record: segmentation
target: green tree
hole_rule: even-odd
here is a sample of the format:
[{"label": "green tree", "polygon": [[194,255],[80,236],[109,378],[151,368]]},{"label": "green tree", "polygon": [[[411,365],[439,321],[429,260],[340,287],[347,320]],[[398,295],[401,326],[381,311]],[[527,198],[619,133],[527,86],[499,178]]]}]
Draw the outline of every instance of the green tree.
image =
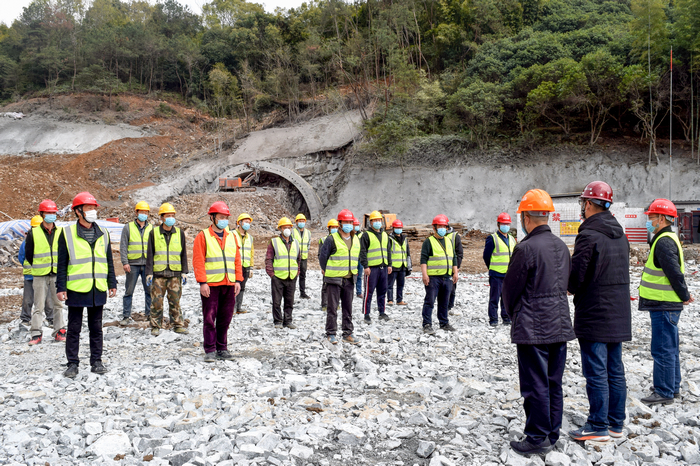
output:
[{"label": "green tree", "polygon": [[670,47],[669,38],[669,26],[666,12],[668,5],[668,0],[632,0],[631,7],[633,18],[629,24],[630,32],[633,38],[632,45],[632,54],[643,63],[650,61],[653,67],[662,63],[668,63],[668,59]]},{"label": "green tree", "polygon": [[606,49],[585,55],[581,61],[581,67],[586,79],[588,92],[585,101],[586,114],[590,124],[590,135],[589,144],[594,145],[597,141],[604,126],[610,117],[610,110],[621,102],[619,88],[621,81],[623,67],[619,60],[611,55]]},{"label": "green tree", "polygon": [[458,126],[465,126],[469,131],[470,137],[475,140],[481,149],[485,148],[490,137],[501,122],[504,111],[504,105],[505,91],[502,85],[495,83],[490,83],[477,80],[467,86],[461,88],[451,96],[448,102],[448,108],[451,115]]}]

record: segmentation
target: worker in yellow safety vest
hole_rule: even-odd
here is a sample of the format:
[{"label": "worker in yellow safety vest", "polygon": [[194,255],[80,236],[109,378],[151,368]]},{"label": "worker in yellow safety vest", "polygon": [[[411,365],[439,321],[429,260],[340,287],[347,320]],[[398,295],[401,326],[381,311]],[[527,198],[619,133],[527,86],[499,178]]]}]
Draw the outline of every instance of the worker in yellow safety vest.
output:
[{"label": "worker in yellow safety vest", "polygon": [[403,306],[407,305],[403,298],[403,293],[405,281],[405,277],[411,273],[411,265],[410,250],[407,237],[403,232],[403,222],[397,218],[392,224],[392,232],[390,236],[392,267],[392,273],[388,275],[388,290],[387,294],[388,298],[387,305],[394,305],[394,283],[396,283],[396,303]]},{"label": "worker in yellow safety vest", "polygon": [[[318,249],[319,261],[320,261],[321,250],[326,239],[332,235],[332,234],[337,233],[340,225],[336,219],[330,219],[327,224],[328,231],[328,235],[323,237],[319,238],[319,251]],[[321,308],[322,312],[327,312],[327,284],[324,282],[322,286],[321,295]]]},{"label": "worker in yellow safety vest", "polygon": [[[30,325],[34,303],[33,279],[32,270],[32,266],[26,259],[26,237],[33,228],[42,224],[44,218],[40,215],[35,215],[30,221],[30,227],[28,231],[24,233],[25,237],[18,252],[18,260],[23,268],[23,276],[24,280],[22,306],[20,316],[21,323],[28,326]],[[50,327],[53,327],[53,303],[57,296],[47,294],[46,297],[44,309],[46,320]]]},{"label": "worker in yellow safety vest", "polygon": [[236,314],[244,314],[248,312],[242,308],[243,298],[247,281],[253,276],[254,256],[254,238],[249,232],[253,219],[248,213],[243,213],[238,216],[236,229],[233,232],[240,246],[242,265],[242,269],[243,277],[241,283],[241,289],[236,301]]},{"label": "worker in yellow safety vest", "polygon": [[307,220],[304,214],[300,213],[295,217],[295,228],[293,228],[293,237],[299,244],[301,256],[299,264],[299,284],[300,298],[305,299],[310,299],[306,292],[306,276],[308,255],[310,247],[311,239],[310,231],[306,228]]},{"label": "worker in yellow safety vest", "polygon": [[513,235],[509,234],[511,226],[511,219],[508,213],[502,211],[497,218],[497,230],[486,238],[483,254],[483,259],[485,264],[489,271],[489,276],[490,296],[488,310],[489,324],[493,327],[498,327],[498,307],[500,301],[501,317],[504,325],[510,325],[511,321],[506,312],[501,297],[503,281],[507,271],[512,254],[517,242]]},{"label": "worker in yellow safety vest", "polygon": [[385,312],[385,300],[388,287],[388,275],[392,273],[392,261],[390,251],[389,237],[384,228],[384,220],[382,214],[378,211],[372,211],[369,217],[371,228],[364,233],[360,240],[360,263],[364,269],[365,285],[365,293],[363,299],[363,311],[365,323],[371,323],[370,311],[372,296],[376,288],[377,294],[377,302],[380,320],[386,321],[390,319]]},{"label": "worker in yellow safety vest", "polygon": [[[280,233],[277,237],[272,238],[269,244],[266,255],[266,272],[271,279],[273,325],[278,329],[285,327],[291,329],[296,329],[292,316],[296,283],[296,279],[299,273],[301,257],[301,246],[292,234],[293,223],[286,216],[279,220],[277,227]],[[284,312],[282,312],[282,300],[284,300]]]},{"label": "worker in yellow safety vest", "polygon": [[132,299],[137,283],[140,277],[145,296],[145,316],[148,317],[151,309],[151,298],[150,287],[146,282],[146,249],[153,227],[148,221],[150,210],[149,203],[140,200],[135,206],[135,214],[136,218],[125,225],[122,231],[120,243],[120,256],[125,275],[125,289],[123,300],[122,320],[118,323],[122,326],[129,325],[132,309]]},{"label": "worker in yellow safety vest", "polygon": [[99,205],[94,197],[89,192],[81,192],[74,197],[71,207],[78,221],[64,228],[58,243],[58,261],[56,285],[59,301],[65,301],[68,306],[68,319],[66,339],[66,354],[69,365],[63,375],[72,379],[79,373],[79,344],[84,310],[87,309],[87,321],[90,334],[90,356],[91,372],[104,375],[107,371],[102,362],[103,342],[102,317],[108,294],[110,298],[115,297],[117,284],[114,267],[109,230],[97,224],[97,209]]}]

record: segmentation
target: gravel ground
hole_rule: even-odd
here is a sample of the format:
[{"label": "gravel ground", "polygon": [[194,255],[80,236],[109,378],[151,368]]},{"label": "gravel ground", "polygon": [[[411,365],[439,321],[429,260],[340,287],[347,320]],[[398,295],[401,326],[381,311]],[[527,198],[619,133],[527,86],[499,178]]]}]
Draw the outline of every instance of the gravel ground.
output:
[{"label": "gravel ground", "polygon": [[[700,464],[700,329],[697,304],[690,305],[681,318],[682,398],[672,405],[649,408],[639,402],[652,385],[649,318],[633,306],[633,341],[623,345],[629,392],[626,437],[605,445],[587,445],[568,440],[564,434],[548,457],[521,458],[511,452],[507,442],[521,437],[525,417],[519,392],[515,347],[509,341],[509,327],[489,328],[487,320],[488,280],[485,274],[465,275],[458,284],[456,314],[449,317],[458,332],[424,336],[420,330],[423,288],[415,274],[407,279],[405,308],[389,307],[390,322],[362,323],[359,299],[353,304],[355,332],[362,345],[329,345],[324,338],[325,315],[320,310],[320,272],[310,271],[307,280],[311,300],[298,300],[294,313],[297,330],[275,330],[271,321],[269,279],[260,271],[249,281],[244,305],[251,312],[234,317],[229,333],[229,348],[237,358],[208,365],[202,362],[201,305],[196,284],[185,286],[181,304],[190,324],[189,336],[167,331],[154,338],[146,328],[104,327],[104,361],[110,372],[101,377],[88,372],[88,334],[85,323],[81,341],[81,372],[74,381],[63,377],[65,357],[62,343],[47,342],[32,348],[26,345],[30,335],[16,320],[0,326],[0,349],[6,368],[0,380],[0,464],[59,464],[238,465],[254,464],[373,465],[581,465]],[[585,423],[588,407],[576,341],[571,342],[564,380],[565,400],[564,433]],[[122,276],[117,299],[108,302],[104,323],[121,317]],[[696,266],[688,266],[691,293],[700,298]],[[641,268],[633,268],[633,288],[635,296]],[[141,289],[134,296],[135,311],[143,301]]]}]

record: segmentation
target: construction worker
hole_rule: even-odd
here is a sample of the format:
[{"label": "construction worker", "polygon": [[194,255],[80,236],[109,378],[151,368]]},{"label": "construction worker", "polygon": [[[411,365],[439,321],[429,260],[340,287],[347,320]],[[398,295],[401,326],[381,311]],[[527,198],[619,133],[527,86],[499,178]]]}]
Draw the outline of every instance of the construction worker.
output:
[{"label": "construction worker", "polygon": [[[362,294],[363,272],[364,270],[361,263],[358,257],[357,266],[356,291],[356,295],[358,298],[362,298]],[[354,235],[358,240],[362,237],[363,233],[361,230],[360,222],[356,217],[353,221]]]},{"label": "construction worker", "polygon": [[517,210],[521,217],[523,231],[527,236],[515,247],[504,279],[502,295],[506,311],[513,322],[511,329],[511,342],[517,345],[520,390],[523,397],[526,416],[523,441],[510,441],[511,448],[517,453],[525,456],[546,453],[552,449],[559,438],[563,411],[562,377],[566,364],[567,342],[575,338],[571,323],[567,292],[567,284],[571,262],[568,248],[563,241],[554,235],[547,224],[550,212],[555,211],[550,195],[541,189],[533,189],[524,194]]},{"label": "construction worker", "polygon": [[505,310],[501,296],[503,283],[516,242],[515,238],[509,234],[511,226],[511,218],[507,212],[501,212],[497,218],[497,230],[486,238],[483,254],[483,260],[489,271],[489,277],[490,295],[488,309],[489,324],[493,327],[498,327],[498,308],[500,300],[501,317],[504,325],[511,325],[511,320]]},{"label": "construction worker", "polygon": [[[319,238],[319,251],[318,249],[319,262],[320,264],[320,256],[322,247],[326,239],[333,234],[338,232],[339,226],[339,222],[335,219],[330,219],[327,224],[328,231],[328,235],[324,237]],[[322,287],[321,296],[321,306],[322,312],[327,312],[327,285],[324,280]]]},{"label": "construction worker", "polygon": [[125,326],[129,324],[132,308],[132,297],[140,276],[145,296],[145,316],[149,317],[151,306],[151,296],[150,287],[146,281],[146,249],[153,227],[148,221],[150,210],[149,203],[140,200],[135,206],[135,219],[125,225],[122,231],[120,243],[120,256],[125,275],[125,292],[123,298],[123,304],[122,319],[119,325]]},{"label": "construction worker", "polygon": [[447,234],[449,221],[446,215],[439,214],[432,220],[433,232],[423,243],[421,251],[421,267],[422,279],[426,292],[422,312],[422,324],[424,333],[431,335],[435,333],[432,324],[432,314],[436,298],[438,303],[438,310],[437,314],[441,330],[456,331],[449,321],[447,308],[452,286],[458,282],[458,270],[455,257],[454,246]]},{"label": "construction worker", "polygon": [[175,217],[176,213],[174,206],[169,203],[163,203],[159,209],[161,224],[154,229],[148,239],[145,271],[147,278],[147,284],[150,289],[152,304],[149,317],[152,336],[158,336],[163,326],[163,301],[166,294],[168,300],[170,323],[176,333],[183,334],[189,334],[184,322],[180,306],[180,300],[182,293],[182,288],[186,283],[185,275],[189,272],[188,267],[185,232],[175,226],[176,221]]},{"label": "construction worker", "polygon": [[327,286],[328,304],[326,322],[326,334],[328,341],[332,344],[337,344],[337,312],[338,306],[342,301],[342,327],[343,341],[352,344],[357,344],[358,342],[353,335],[352,308],[354,289],[354,277],[357,272],[356,263],[360,249],[359,240],[353,236],[353,213],[346,209],[342,209],[339,213],[337,218],[342,230],[331,233],[324,242],[319,253],[319,261],[323,276],[324,286]]},{"label": "construction worker", "polygon": [[678,322],[684,306],[694,302],[694,297],[690,294],[684,277],[685,269],[683,250],[677,235],[672,230],[673,221],[678,216],[676,206],[668,199],[655,199],[645,213],[648,217],[646,228],[652,236],[649,255],[641,279],[639,290],[639,310],[649,311],[651,323],[651,354],[654,362],[653,373],[653,394],[640,400],[648,405],[673,403],[674,398],[680,397],[681,374],[680,369]]},{"label": "construction worker", "polygon": [[59,301],[65,301],[68,306],[68,320],[66,340],[66,354],[69,365],[63,375],[72,379],[79,373],[79,345],[84,309],[87,309],[87,320],[90,336],[90,356],[91,372],[104,375],[107,371],[102,362],[103,342],[102,320],[103,308],[106,303],[108,294],[110,298],[115,297],[117,284],[113,262],[110,236],[108,230],[97,225],[97,208],[99,204],[89,192],[81,192],[74,197],[71,207],[78,221],[63,229],[58,245],[58,263],[56,285]]},{"label": "construction worker", "polygon": [[[279,221],[277,227],[280,233],[277,237],[272,238],[268,247],[266,255],[266,272],[271,278],[272,307],[273,321],[275,328],[279,329],[283,327],[296,329],[292,316],[297,275],[299,274],[301,257],[301,246],[292,234],[293,223],[286,217],[282,217]],[[282,302],[284,298],[284,313],[282,313]]]},{"label": "construction worker", "polygon": [[299,263],[299,284],[300,298],[305,299],[311,299],[306,293],[306,277],[308,253],[310,248],[311,236],[310,231],[305,228],[307,220],[304,214],[299,213],[294,220],[296,225],[293,231],[293,237],[298,243],[301,249],[301,259]]},{"label": "construction worker", "polygon": [[[463,252],[463,246],[460,234],[456,232],[452,226],[449,226],[447,235],[454,247],[455,251],[455,258],[458,271],[461,267],[464,253]],[[448,315],[454,314],[452,310],[455,304],[457,283],[453,283],[452,290],[448,302]]]},{"label": "construction worker", "polygon": [[365,287],[365,293],[363,301],[363,311],[365,323],[371,323],[370,314],[372,296],[376,288],[377,294],[377,303],[380,320],[388,321],[389,317],[385,314],[385,301],[388,285],[388,274],[392,273],[389,239],[388,235],[383,229],[383,218],[380,212],[374,210],[369,217],[371,228],[365,232],[360,239],[360,263],[364,269]]},{"label": "construction worker", "polygon": [[[25,232],[25,238],[22,243],[18,252],[18,261],[23,267],[23,276],[24,280],[23,289],[23,297],[20,318],[22,324],[29,325],[31,321],[34,302],[32,267],[30,263],[26,261],[26,237],[33,227],[40,226],[44,219],[40,215],[36,215],[30,221],[30,229]],[[53,327],[53,310],[54,296],[47,294],[46,297],[44,311],[46,316],[46,320],[49,326]]]},{"label": "construction worker", "polygon": [[632,340],[630,296],[629,259],[630,247],[623,228],[611,213],[609,209],[613,202],[613,190],[606,182],[594,181],[585,186],[580,198],[582,223],[579,227],[571,263],[571,271],[568,282],[568,292],[573,294],[575,307],[574,330],[580,346],[582,371],[586,381],[586,389],[590,406],[588,418],[584,426],[568,433],[574,440],[583,441],[587,440],[606,441],[611,437],[622,438],[627,394],[624,367],[622,359],[622,342]]},{"label": "construction worker", "polygon": [[394,305],[394,295],[393,293],[394,283],[396,283],[396,300],[398,305],[408,305],[403,299],[403,292],[405,281],[405,277],[410,274],[410,250],[407,237],[403,233],[403,223],[397,219],[392,224],[393,231],[390,236],[392,271],[388,277],[388,287],[387,296],[388,300],[387,304]]},{"label": "construction worker", "polygon": [[31,266],[34,307],[32,311],[30,328],[31,338],[28,345],[35,345],[42,342],[42,326],[44,319],[44,310],[47,296],[51,296],[53,303],[53,331],[52,335],[56,341],[66,341],[66,333],[62,302],[58,300],[56,292],[56,277],[58,261],[58,241],[63,229],[54,225],[58,208],[53,200],[43,200],[39,206],[39,214],[42,218],[42,222],[29,231],[26,238],[25,253],[25,263]]},{"label": "construction worker", "polygon": [[242,279],[242,267],[241,256],[238,252],[240,247],[234,235],[227,230],[230,214],[228,206],[223,201],[215,201],[208,210],[211,226],[199,232],[194,242],[192,263],[195,271],[195,279],[199,283],[202,302],[204,362],[214,362],[218,359],[223,360],[231,360],[234,356],[228,351],[227,334],[235,309],[236,298],[240,291],[240,283]]},{"label": "construction worker", "polygon": [[253,219],[248,213],[241,213],[237,220],[237,227],[233,232],[240,246],[243,278],[240,284],[241,288],[236,300],[236,314],[243,314],[248,312],[241,308],[247,280],[253,276],[254,256],[254,240],[252,235],[248,233]]}]

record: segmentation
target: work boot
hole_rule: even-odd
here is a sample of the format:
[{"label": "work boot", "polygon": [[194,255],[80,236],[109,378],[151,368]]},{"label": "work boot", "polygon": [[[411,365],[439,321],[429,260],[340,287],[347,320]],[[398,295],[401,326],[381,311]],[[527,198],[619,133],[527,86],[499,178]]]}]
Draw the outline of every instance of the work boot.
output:
[{"label": "work boot", "polygon": [[379,320],[385,321],[389,321],[390,319],[385,313],[381,313],[379,316]]},{"label": "work boot", "polygon": [[364,317],[364,322],[368,324],[372,323],[371,322],[371,318],[369,314],[365,314]]},{"label": "work boot", "polygon": [[433,335],[435,334],[435,332],[431,324],[425,324],[423,327],[423,332],[424,334]]},{"label": "work boot", "polygon": [[512,325],[512,320],[508,319],[504,319],[503,321],[503,325],[505,326],[509,326]]},{"label": "work boot", "polygon": [[641,399],[640,401],[648,405],[663,404],[671,404],[674,402],[674,398],[666,398],[662,396],[655,392],[649,396]]},{"label": "work boot", "polygon": [[75,378],[78,374],[79,373],[78,364],[73,363],[69,363],[67,368],[63,375],[68,378]]},{"label": "work boot", "polygon": [[490,324],[490,326],[496,328],[494,327],[498,327],[498,323],[497,321],[495,322],[490,322],[489,326]]},{"label": "work boot", "polygon": [[310,299],[310,295],[309,297],[304,291],[302,294],[301,292],[300,298],[303,299]]},{"label": "work boot", "polygon": [[61,329],[56,333],[55,337],[55,341],[60,342],[65,342],[66,340],[66,331],[65,329]]},{"label": "work boot", "polygon": [[102,361],[98,360],[93,364],[91,368],[91,372],[98,374],[104,374],[109,371],[104,367]]},{"label": "work boot", "polygon": [[223,350],[221,351],[217,351],[216,354],[216,359],[225,360],[233,360],[234,356],[227,350]]},{"label": "work boot", "polygon": [[405,306],[408,304],[404,301],[402,300],[398,302],[397,305],[404,306]]},{"label": "work boot", "polygon": [[449,324],[441,325],[440,324],[440,329],[446,331],[456,331],[456,329],[448,323]]},{"label": "work boot", "polygon": [[129,325],[130,321],[130,319],[129,317],[125,317],[125,318],[118,322],[120,326],[125,326]]},{"label": "work boot", "polygon": [[189,334],[189,332],[187,328],[183,327],[175,327],[174,330],[175,333],[182,334]]},{"label": "work boot", "polygon": [[240,309],[236,311],[236,314],[245,314],[249,312],[246,310]]},{"label": "work boot", "polygon": [[336,335],[330,335],[326,337],[331,344],[335,345],[338,343],[338,339],[337,339]]},{"label": "work boot", "polygon": [[274,325],[275,329],[282,329],[283,326],[282,323],[275,323]]},{"label": "work boot", "polygon": [[32,346],[40,344],[42,340],[42,335],[39,335],[32,337],[28,343],[29,346]]},{"label": "work boot", "polygon": [[295,329],[298,327],[295,324],[291,323],[285,325],[283,326],[289,329]]},{"label": "work boot", "polygon": [[343,336],[343,342],[349,343],[350,344],[355,345],[359,344],[359,340],[355,339],[353,335]]},{"label": "work boot", "polygon": [[391,305],[392,306],[394,305],[394,301],[392,299],[391,301],[387,301],[387,305]]},{"label": "work boot", "polygon": [[160,332],[160,329],[158,328],[152,328],[151,331],[151,335],[154,336],[159,336]]},{"label": "work boot", "polygon": [[526,439],[519,442],[513,441],[509,442],[511,447],[517,454],[528,457],[535,454],[546,454],[553,448],[550,444],[549,439],[545,439],[541,444],[537,445],[532,444]]},{"label": "work boot", "polygon": [[210,353],[205,353],[203,360],[205,362],[211,363],[216,361],[217,357],[216,356],[216,352],[208,352]]}]

